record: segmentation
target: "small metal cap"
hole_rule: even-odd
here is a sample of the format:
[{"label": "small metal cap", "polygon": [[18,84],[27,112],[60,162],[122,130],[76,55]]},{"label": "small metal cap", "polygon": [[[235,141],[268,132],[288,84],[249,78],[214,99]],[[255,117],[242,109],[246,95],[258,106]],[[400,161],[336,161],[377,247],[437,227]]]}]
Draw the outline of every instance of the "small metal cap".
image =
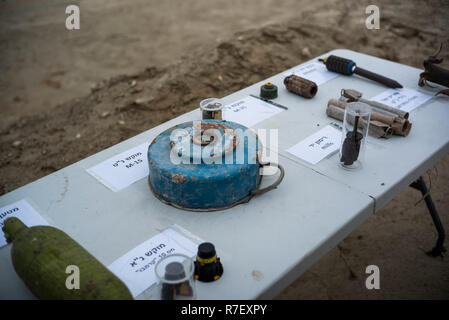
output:
[{"label": "small metal cap", "polygon": [[171,262],[166,266],[165,271],[165,280],[179,280],[184,278],[185,274],[183,265],[179,262]]},{"label": "small metal cap", "polygon": [[202,282],[210,282],[218,280],[222,276],[223,272],[223,267],[219,259],[216,255],[215,247],[212,243],[206,242],[199,245],[198,250],[197,257],[195,263],[195,270],[194,274],[196,279]]},{"label": "small metal cap", "polygon": [[213,244],[208,242],[203,242],[205,243],[200,244],[198,248],[198,254],[197,252],[198,257],[199,257],[203,259],[208,259],[213,258],[216,254],[215,248]]}]

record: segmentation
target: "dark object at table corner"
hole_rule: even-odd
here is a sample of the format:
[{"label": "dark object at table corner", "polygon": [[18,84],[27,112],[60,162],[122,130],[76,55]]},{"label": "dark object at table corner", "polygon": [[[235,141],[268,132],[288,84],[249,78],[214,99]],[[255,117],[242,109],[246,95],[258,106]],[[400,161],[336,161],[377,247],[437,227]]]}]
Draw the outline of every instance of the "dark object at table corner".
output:
[{"label": "dark object at table corner", "polygon": [[[439,53],[440,54],[443,44],[442,42],[439,49],[434,55],[428,57],[423,63],[425,70],[421,73],[419,78],[418,85],[422,87],[425,85],[431,86],[426,82],[428,81],[433,82],[449,88],[449,70],[448,70],[436,65],[443,62],[443,58],[438,58]],[[445,89],[438,92],[436,95],[440,94],[444,94],[449,96],[449,89]]]},{"label": "dark object at table corner", "polygon": [[426,185],[421,175],[418,179],[410,184],[410,187],[420,191],[423,196],[426,203],[427,207],[438,233],[438,237],[435,245],[433,249],[427,252],[427,255],[434,257],[443,256],[443,254],[446,250],[443,245],[445,238],[445,231],[440,219],[438,213],[431,197],[429,193]]},{"label": "dark object at table corner", "polygon": [[404,88],[401,84],[394,80],[373,72],[358,67],[354,61],[340,57],[331,55],[324,59],[317,59],[322,62],[323,62],[328,70],[334,72],[339,73],[345,75],[350,75],[354,74],[354,73],[366,78],[385,85],[390,88]]},{"label": "dark object at table corner", "polygon": [[268,99],[262,98],[262,97],[251,94],[250,95],[250,96],[258,99],[268,103],[275,106],[283,109],[288,110],[288,107],[282,105],[274,102]]},{"label": "dark object at table corner", "polygon": [[195,263],[195,279],[196,279],[202,282],[212,282],[218,280],[222,275],[224,270],[219,258],[217,257],[214,245],[208,242],[204,242],[198,246],[198,250],[197,257]]},{"label": "dark object at table corner", "polygon": [[278,87],[270,82],[268,82],[261,86],[260,91],[260,97],[264,99],[268,99],[269,100],[274,99],[278,97]]}]

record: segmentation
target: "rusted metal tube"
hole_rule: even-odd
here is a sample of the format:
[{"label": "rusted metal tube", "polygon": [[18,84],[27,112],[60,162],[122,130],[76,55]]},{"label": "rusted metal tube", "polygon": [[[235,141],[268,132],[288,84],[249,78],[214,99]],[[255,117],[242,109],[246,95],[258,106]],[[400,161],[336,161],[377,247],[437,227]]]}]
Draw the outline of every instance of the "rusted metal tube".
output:
[{"label": "rusted metal tube", "polygon": [[300,96],[307,98],[313,98],[316,94],[318,90],[318,86],[313,82],[295,75],[289,75],[291,76],[287,76],[284,80],[284,86],[285,84],[287,90]]},{"label": "rusted metal tube", "polygon": [[[384,137],[385,138],[389,138],[393,133],[392,127],[387,124],[374,120],[370,120],[369,134],[372,136],[378,138]],[[343,121],[344,117],[344,108],[341,107],[345,102],[334,99],[330,99],[328,103],[326,111],[326,114],[330,117],[338,120]],[[349,123],[353,124],[353,118],[348,118]]]}]

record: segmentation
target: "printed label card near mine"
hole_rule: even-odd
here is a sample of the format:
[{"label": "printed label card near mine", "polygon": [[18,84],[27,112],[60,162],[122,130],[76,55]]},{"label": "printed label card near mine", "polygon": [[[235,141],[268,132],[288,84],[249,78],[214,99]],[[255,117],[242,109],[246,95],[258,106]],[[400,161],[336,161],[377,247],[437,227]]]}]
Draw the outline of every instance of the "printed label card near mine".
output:
[{"label": "printed label card near mine", "polygon": [[6,206],[0,208],[0,248],[7,244],[3,231],[1,230],[4,225],[4,221],[8,218],[12,217],[16,217],[20,219],[26,226],[30,227],[38,225],[49,225],[45,219],[25,200],[21,200]]},{"label": "printed label card near mine", "polygon": [[224,119],[228,121],[232,121],[243,125],[247,127],[251,127],[262,121],[267,119],[285,110],[275,106],[267,102],[265,102],[251,96],[247,96],[239,100],[227,105],[223,109],[224,115]]},{"label": "printed label card near mine", "polygon": [[172,254],[183,254],[193,258],[196,254],[198,245],[196,243],[173,228],[168,228],[159,234],[149,239],[113,262],[108,268],[127,285],[134,298],[153,285],[157,283],[157,278],[155,272],[156,263],[161,259]]},{"label": "printed label card near mine", "polygon": [[149,143],[145,143],[114,156],[87,170],[88,174],[89,173],[113,191],[119,191],[127,187],[137,181],[148,176],[149,172],[147,157],[147,152]]},{"label": "printed label card near mine", "polygon": [[327,126],[315,133],[306,138],[297,144],[288,149],[287,152],[307,162],[312,164],[316,164],[323,159],[329,156],[338,151],[340,145],[342,133],[339,129],[337,129],[335,124]]}]

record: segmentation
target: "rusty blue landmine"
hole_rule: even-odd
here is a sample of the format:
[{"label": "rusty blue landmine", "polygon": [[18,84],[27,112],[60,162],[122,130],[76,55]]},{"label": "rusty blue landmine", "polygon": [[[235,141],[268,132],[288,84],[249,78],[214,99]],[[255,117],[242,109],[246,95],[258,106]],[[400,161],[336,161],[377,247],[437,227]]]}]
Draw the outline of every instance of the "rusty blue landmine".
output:
[{"label": "rusty blue landmine", "polygon": [[[222,120],[202,120],[194,123],[201,124],[201,128],[215,128],[222,134],[224,128],[232,129],[237,137],[237,144],[225,155],[225,149],[222,153],[211,155],[218,163],[210,163],[212,159],[209,153],[205,153],[205,148],[211,145],[194,145],[192,131],[195,127],[193,122],[182,123],[165,131],[155,138],[148,148],[149,173],[149,184],[155,196],[166,203],[182,209],[198,211],[211,211],[225,209],[237,204],[248,201],[251,197],[252,191],[258,188],[261,181],[261,176],[259,172],[260,165],[258,156],[260,144],[255,133],[244,126],[236,123]],[[178,163],[174,163],[171,153],[174,146],[173,136],[177,129],[184,129],[189,140],[190,151],[178,159]],[[202,156],[194,163],[198,153],[193,153],[193,148],[202,150]],[[185,160],[179,164],[179,159]],[[244,159],[240,156],[244,153]]]}]

